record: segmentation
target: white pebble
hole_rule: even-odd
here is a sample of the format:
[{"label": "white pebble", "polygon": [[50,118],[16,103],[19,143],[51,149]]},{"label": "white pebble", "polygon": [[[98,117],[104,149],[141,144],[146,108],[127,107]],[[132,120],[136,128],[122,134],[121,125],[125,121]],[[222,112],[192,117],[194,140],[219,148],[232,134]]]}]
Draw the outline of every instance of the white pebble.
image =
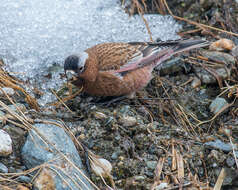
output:
[{"label": "white pebble", "polygon": [[4,91],[6,94],[10,95],[14,95],[15,92],[14,89],[6,87],[5,87],[3,88],[1,89],[3,90],[0,90],[0,95],[4,95],[5,94],[1,91]]},{"label": "white pebble", "polygon": [[12,153],[12,142],[11,138],[9,134],[3,130],[0,129],[0,156],[6,156]]},{"label": "white pebble", "polygon": [[137,124],[137,122],[136,118],[129,116],[123,116],[123,117],[119,119],[119,122],[122,126],[127,127],[131,127]]}]

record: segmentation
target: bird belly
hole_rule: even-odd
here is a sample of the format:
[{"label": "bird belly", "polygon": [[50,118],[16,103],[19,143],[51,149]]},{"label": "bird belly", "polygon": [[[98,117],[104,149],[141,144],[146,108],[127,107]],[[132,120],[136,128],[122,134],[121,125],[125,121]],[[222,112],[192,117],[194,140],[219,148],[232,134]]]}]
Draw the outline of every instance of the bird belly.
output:
[{"label": "bird belly", "polygon": [[134,92],[142,89],[147,86],[147,85],[150,81],[152,78],[152,73],[153,67],[152,65],[148,65],[148,66],[143,67],[135,70],[131,72],[126,75],[125,74],[124,81],[128,84],[130,84],[133,89]]},{"label": "bird belly", "polygon": [[149,82],[151,80],[152,76],[151,71],[152,73],[153,67],[151,66],[146,66],[141,68],[128,72],[123,76],[119,76],[119,74],[112,74],[109,72],[103,72],[99,73],[95,81],[91,82],[85,81],[83,87],[84,85],[84,91],[89,94],[91,95],[98,96],[117,96],[128,95],[141,89],[145,87]]}]

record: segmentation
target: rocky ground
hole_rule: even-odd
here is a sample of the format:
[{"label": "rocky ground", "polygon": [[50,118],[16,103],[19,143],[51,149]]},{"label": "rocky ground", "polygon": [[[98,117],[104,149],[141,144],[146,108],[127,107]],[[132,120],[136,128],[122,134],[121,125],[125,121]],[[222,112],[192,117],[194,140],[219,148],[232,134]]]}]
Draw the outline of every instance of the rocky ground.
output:
[{"label": "rocky ground", "polygon": [[[192,0],[182,1],[167,1],[168,5],[173,13],[183,24],[184,28],[180,35],[184,37],[204,37],[213,43],[207,48],[197,50],[175,57],[164,63],[162,67],[154,71],[154,78],[146,89],[137,93],[136,99],[130,100],[124,100],[108,106],[103,105],[95,98],[81,94],[69,100],[64,104],[60,101],[44,107],[39,107],[36,100],[24,91],[24,84],[12,77],[1,68],[0,73],[0,106],[0,189],[15,189],[22,190],[33,189],[110,189],[109,186],[118,189],[214,189],[238,189],[238,152],[237,148],[238,130],[238,63],[238,42],[236,25],[238,21],[237,3],[229,1],[198,1]],[[139,1],[124,1],[126,9],[131,15],[142,11],[152,13],[156,12],[167,13],[166,4],[159,1],[147,1],[147,11],[144,7],[144,0]],[[61,99],[65,99],[70,91],[64,87],[57,94]],[[199,25],[188,23],[189,19],[204,24]],[[73,88],[73,94],[77,94],[77,89]],[[206,28],[205,24],[215,28]],[[223,31],[217,31],[216,28],[222,28]],[[182,21],[179,17],[188,19]],[[142,10],[136,9],[140,5]]]}]

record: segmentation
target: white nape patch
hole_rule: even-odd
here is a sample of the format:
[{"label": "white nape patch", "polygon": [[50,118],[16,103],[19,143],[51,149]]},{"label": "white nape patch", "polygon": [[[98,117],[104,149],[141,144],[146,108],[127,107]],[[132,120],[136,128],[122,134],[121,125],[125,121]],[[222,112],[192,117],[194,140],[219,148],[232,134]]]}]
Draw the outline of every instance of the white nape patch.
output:
[{"label": "white nape patch", "polygon": [[84,50],[83,52],[79,53],[79,57],[80,59],[79,64],[83,66],[84,66],[84,63],[85,65],[87,58],[88,60],[88,52],[87,54]]}]

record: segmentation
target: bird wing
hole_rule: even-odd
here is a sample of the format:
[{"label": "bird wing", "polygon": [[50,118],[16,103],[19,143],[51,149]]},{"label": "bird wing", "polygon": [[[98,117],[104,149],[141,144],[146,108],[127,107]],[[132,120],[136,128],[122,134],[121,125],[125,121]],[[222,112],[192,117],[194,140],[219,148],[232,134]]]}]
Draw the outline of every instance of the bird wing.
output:
[{"label": "bird wing", "polygon": [[[97,45],[91,48],[97,55],[98,67],[99,71],[107,71],[118,70],[124,67],[129,67],[127,66],[132,65],[135,63],[140,63],[141,60],[145,57],[154,53],[154,51],[159,49],[159,47],[148,43],[140,42],[132,42],[130,43],[106,43]],[[132,69],[134,68],[133,66]]]},{"label": "bird wing", "polygon": [[203,40],[173,40],[169,41],[161,41],[153,43],[149,42],[140,42],[118,43],[107,43],[96,45],[90,49],[95,52],[97,56],[98,66],[98,71],[109,71],[113,73],[122,73],[126,71],[130,71],[152,63],[156,65],[169,58],[173,55],[180,52],[195,48],[207,46],[207,41]]}]

